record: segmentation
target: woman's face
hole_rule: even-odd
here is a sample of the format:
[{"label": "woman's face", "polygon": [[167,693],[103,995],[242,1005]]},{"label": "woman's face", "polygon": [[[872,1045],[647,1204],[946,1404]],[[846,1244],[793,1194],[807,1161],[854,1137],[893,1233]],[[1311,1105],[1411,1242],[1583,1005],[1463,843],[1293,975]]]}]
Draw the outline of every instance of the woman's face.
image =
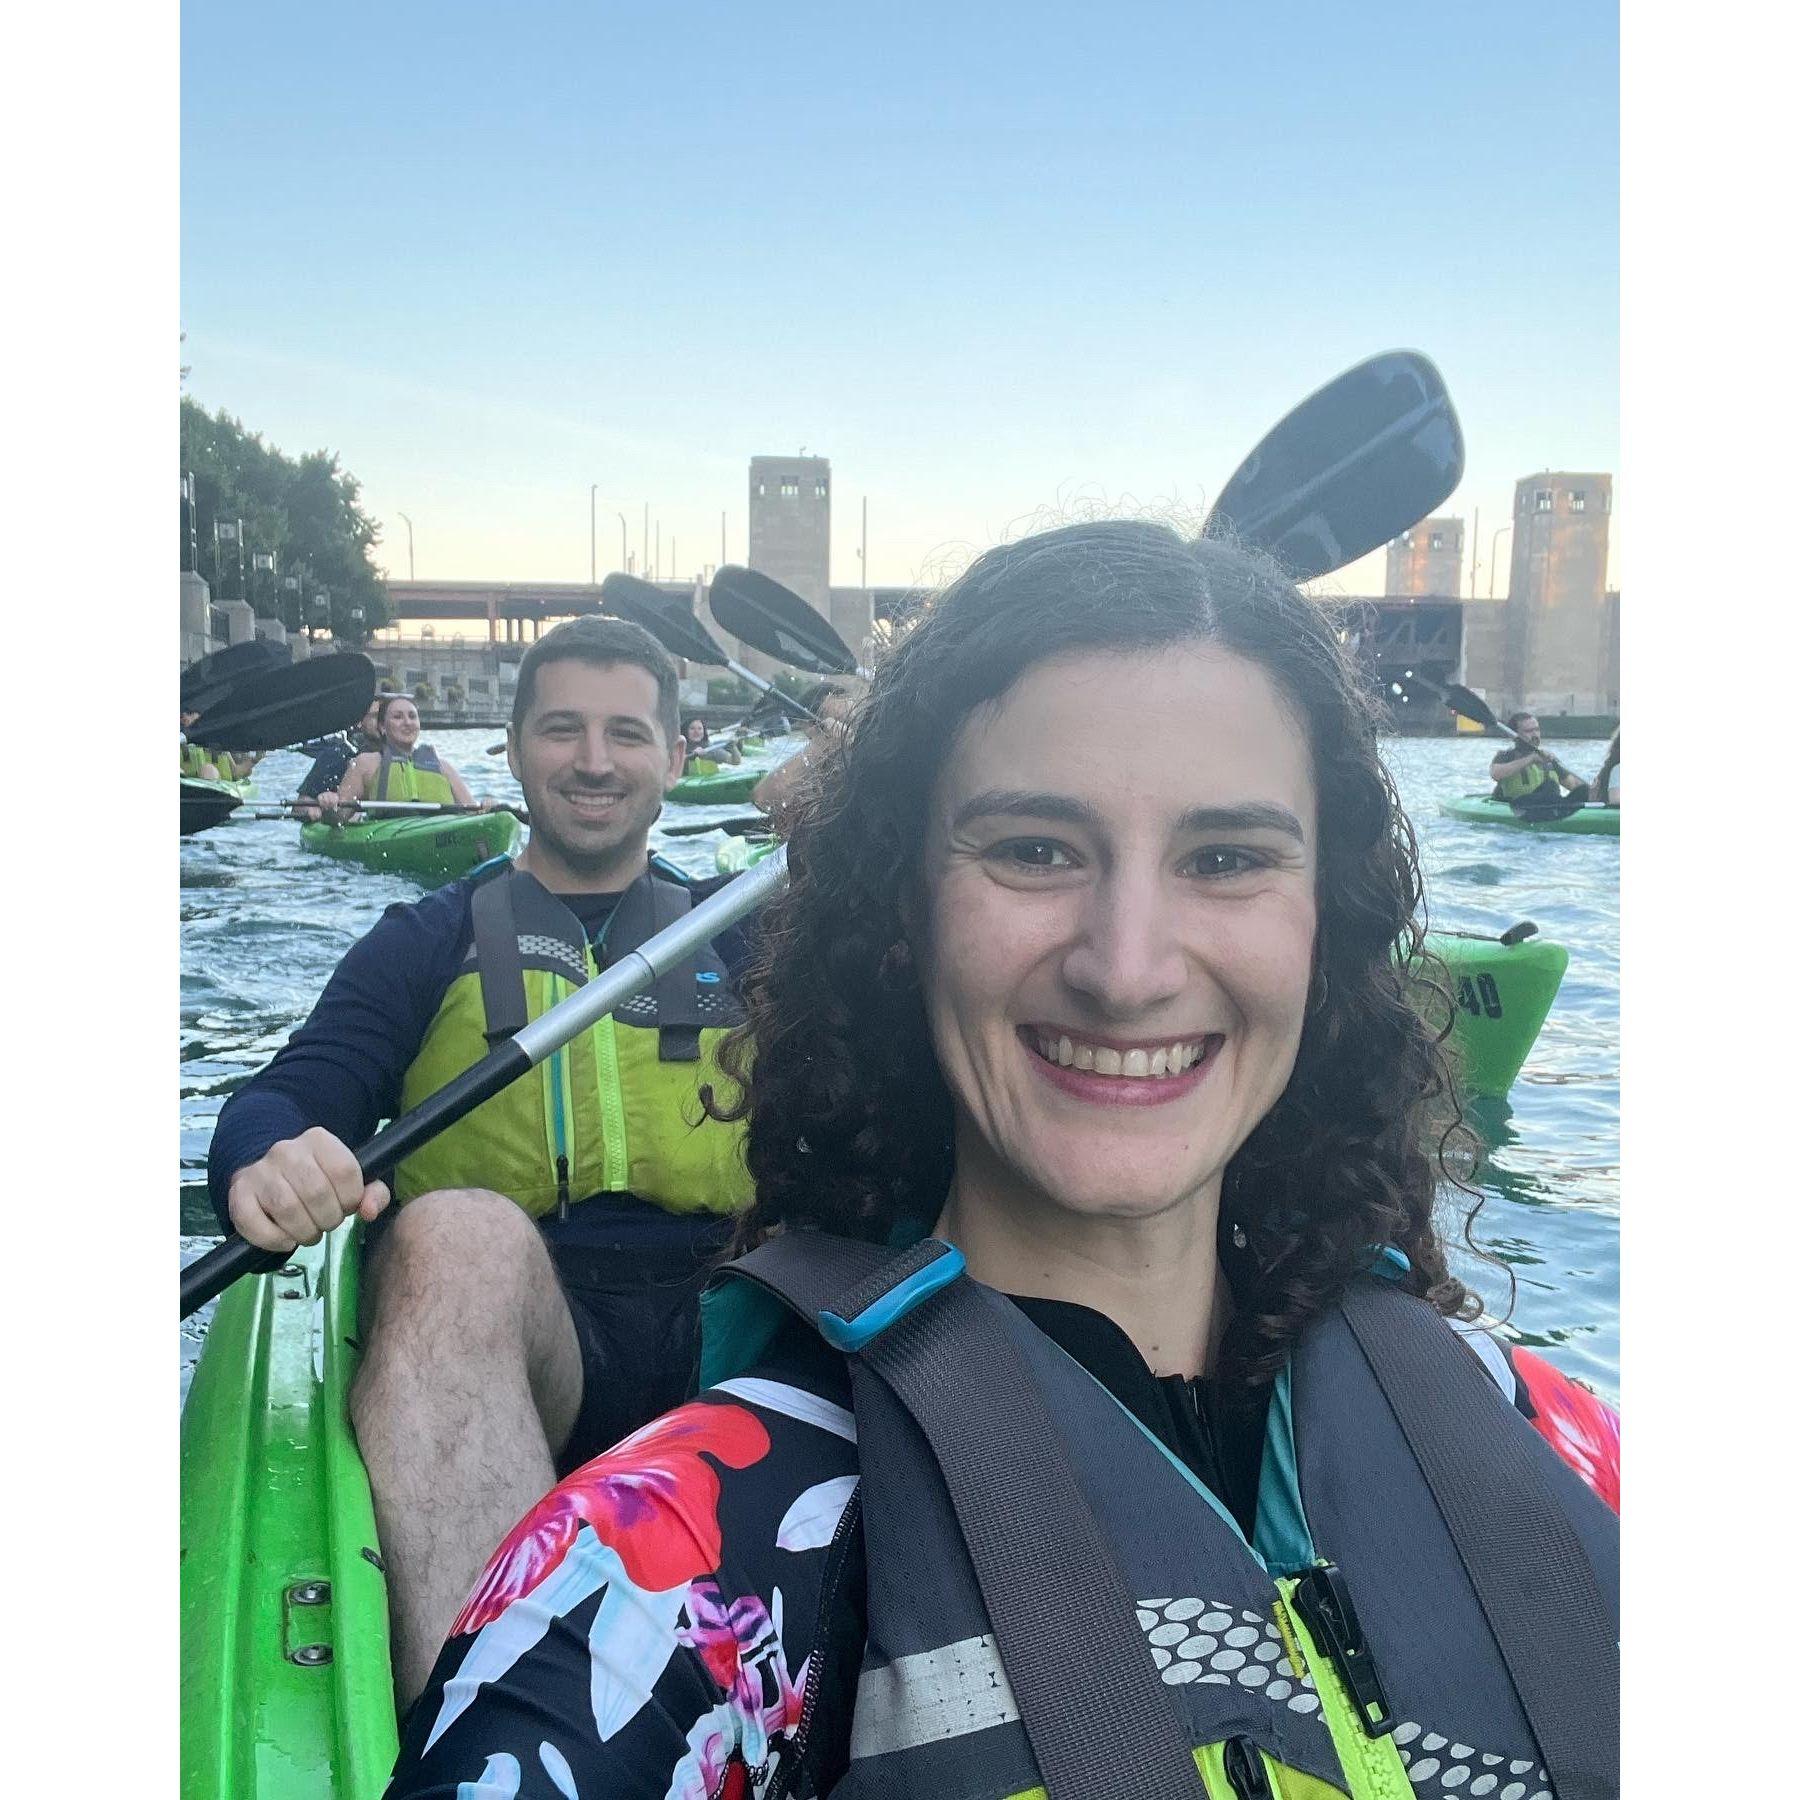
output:
[{"label": "woman's face", "polygon": [[926,868],[927,912],[918,959],[934,1044],[957,1110],[957,1190],[972,1196],[994,1186],[1091,1217],[1147,1218],[1217,1188],[1228,1162],[1283,1092],[1296,1058],[1309,990],[1316,921],[1317,817],[1309,748],[1299,721],[1260,667],[1200,643],[1151,654],[1074,653],[1041,663],[962,726],[932,796]]},{"label": "woman's face", "polygon": [[697,718],[689,721],[685,729],[685,736],[690,747],[698,747],[706,743],[707,731],[704,721]]},{"label": "woman's face", "polygon": [[388,706],[382,724],[382,733],[388,743],[398,750],[409,751],[417,742],[420,732],[420,721],[416,707],[411,700],[396,700]]}]

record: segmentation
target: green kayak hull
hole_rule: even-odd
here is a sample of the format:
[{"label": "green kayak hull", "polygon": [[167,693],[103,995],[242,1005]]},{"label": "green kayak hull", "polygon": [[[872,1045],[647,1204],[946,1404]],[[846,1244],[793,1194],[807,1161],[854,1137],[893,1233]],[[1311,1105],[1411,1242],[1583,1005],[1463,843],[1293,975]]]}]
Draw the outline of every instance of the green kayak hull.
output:
[{"label": "green kayak hull", "polygon": [[338,826],[315,823],[301,826],[301,843],[310,850],[360,863],[367,867],[404,875],[431,886],[441,885],[466,873],[491,857],[511,854],[519,838],[519,820],[510,813],[422,816],[373,820]]},{"label": "green kayak hull", "polygon": [[[1489,938],[1445,932],[1427,933],[1426,950],[1444,965],[1455,1010],[1452,1039],[1460,1055],[1462,1086],[1467,1094],[1499,1098],[1507,1094],[1536,1041],[1566,973],[1570,953],[1565,946],[1535,936],[1510,946]],[[1441,1024],[1441,998],[1421,994],[1418,1008],[1428,1021]]]},{"label": "green kayak hull", "polygon": [[[1498,1099],[1508,1092],[1533,1047],[1559,989],[1570,957],[1565,946],[1536,937],[1509,946],[1494,939],[1447,932],[1427,933],[1426,949],[1444,965],[1455,1010],[1452,1036],[1458,1052],[1464,1092]],[[735,836],[718,846],[714,863],[720,874],[739,874],[772,853],[776,839]],[[1421,991],[1418,1008],[1429,1021],[1435,1011],[1440,1026],[1442,1001]]]},{"label": "green kayak hull", "polygon": [[1439,803],[1443,815],[1468,823],[1501,826],[1532,831],[1576,835],[1619,836],[1619,807],[1590,803],[1563,819],[1537,819],[1520,815],[1506,802],[1494,800],[1484,795],[1467,795]]},{"label": "green kayak hull", "polygon": [[360,1254],[355,1226],[295,1254],[283,1272],[241,1280],[220,1299],[192,1380],[181,1423],[181,1793],[184,1800],[377,1800],[398,1754],[386,1592],[369,1484],[349,1424],[347,1397],[358,1357],[353,1347]]},{"label": "green kayak hull", "polygon": [[769,772],[768,766],[740,767],[720,768],[716,773],[683,776],[667,794],[667,800],[676,804],[733,804],[748,800],[754,789]]}]

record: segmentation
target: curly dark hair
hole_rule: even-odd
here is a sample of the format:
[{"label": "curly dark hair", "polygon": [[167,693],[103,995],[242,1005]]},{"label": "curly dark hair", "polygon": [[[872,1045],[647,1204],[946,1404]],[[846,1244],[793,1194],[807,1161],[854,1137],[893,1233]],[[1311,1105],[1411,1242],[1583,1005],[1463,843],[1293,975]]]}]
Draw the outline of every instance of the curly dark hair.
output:
[{"label": "curly dark hair", "polygon": [[904,944],[903,904],[916,889],[930,793],[962,721],[1044,659],[1073,651],[1140,652],[1203,640],[1262,668],[1307,724],[1320,825],[1313,999],[1288,1087],[1226,1169],[1221,1222],[1246,1234],[1256,1272],[1223,1344],[1222,1366],[1245,1380],[1272,1379],[1294,1340],[1368,1262],[1372,1246],[1395,1244],[1411,1261],[1407,1284],[1448,1316],[1473,1317],[1480,1302],[1449,1273],[1432,1214],[1449,1119],[1460,1117],[1442,1043],[1408,1001],[1409,988],[1434,980],[1423,946],[1422,889],[1415,838],[1376,750],[1375,714],[1329,616],[1260,556],[1218,540],[1187,541],[1159,523],[1108,521],[1057,528],[987,552],[939,597],[882,665],[798,812],[789,847],[790,889],[769,907],[745,986],[748,1020],[724,1045],[722,1061],[742,1092],[715,1116],[748,1119],[746,1153],[757,1191],[739,1240],[751,1244],[779,1225],[885,1241],[903,1222],[934,1219],[953,1174],[952,1111]]}]

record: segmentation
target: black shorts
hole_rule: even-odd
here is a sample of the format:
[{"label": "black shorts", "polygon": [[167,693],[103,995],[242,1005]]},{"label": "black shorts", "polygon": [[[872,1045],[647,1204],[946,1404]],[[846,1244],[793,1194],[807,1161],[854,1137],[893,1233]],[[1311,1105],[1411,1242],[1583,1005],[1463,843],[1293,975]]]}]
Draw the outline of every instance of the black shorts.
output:
[{"label": "black shorts", "polygon": [[706,1280],[729,1245],[734,1221],[706,1216],[676,1216],[634,1200],[600,1196],[571,1208],[567,1221],[549,1217],[539,1223],[570,1309],[582,1358],[583,1392],[575,1423],[555,1462],[559,1479],[662,1413],[685,1402],[696,1391],[699,1348],[698,1299]]}]

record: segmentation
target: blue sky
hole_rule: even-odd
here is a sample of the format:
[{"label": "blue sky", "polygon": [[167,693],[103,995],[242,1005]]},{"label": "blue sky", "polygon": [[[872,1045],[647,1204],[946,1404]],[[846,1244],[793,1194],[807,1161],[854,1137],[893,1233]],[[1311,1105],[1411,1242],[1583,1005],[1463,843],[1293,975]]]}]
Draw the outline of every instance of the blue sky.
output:
[{"label": "blue sky", "polygon": [[[721,509],[733,559],[744,556],[746,459],[805,448],[834,462],[834,580],[856,582],[861,496],[869,496],[871,578],[909,582],[1081,498],[1200,508],[1269,424],[1307,391],[1374,349],[1412,345],[1439,361],[1464,419],[1470,474],[1448,511],[1480,510],[1483,565],[1517,477],[1543,467],[1618,470],[1617,15],[1585,0],[1549,11],[1394,4],[830,7],[806,5],[233,7],[193,0],[182,9],[182,306],[189,395],[232,411],[288,452],[333,447],[363,482],[390,573],[406,574],[406,510],[422,577],[586,579],[589,483],[599,483],[601,572],[618,564],[620,510],[637,554],[646,501],[686,574],[718,558]],[[1346,572],[1346,591],[1379,591],[1379,562]]]}]

